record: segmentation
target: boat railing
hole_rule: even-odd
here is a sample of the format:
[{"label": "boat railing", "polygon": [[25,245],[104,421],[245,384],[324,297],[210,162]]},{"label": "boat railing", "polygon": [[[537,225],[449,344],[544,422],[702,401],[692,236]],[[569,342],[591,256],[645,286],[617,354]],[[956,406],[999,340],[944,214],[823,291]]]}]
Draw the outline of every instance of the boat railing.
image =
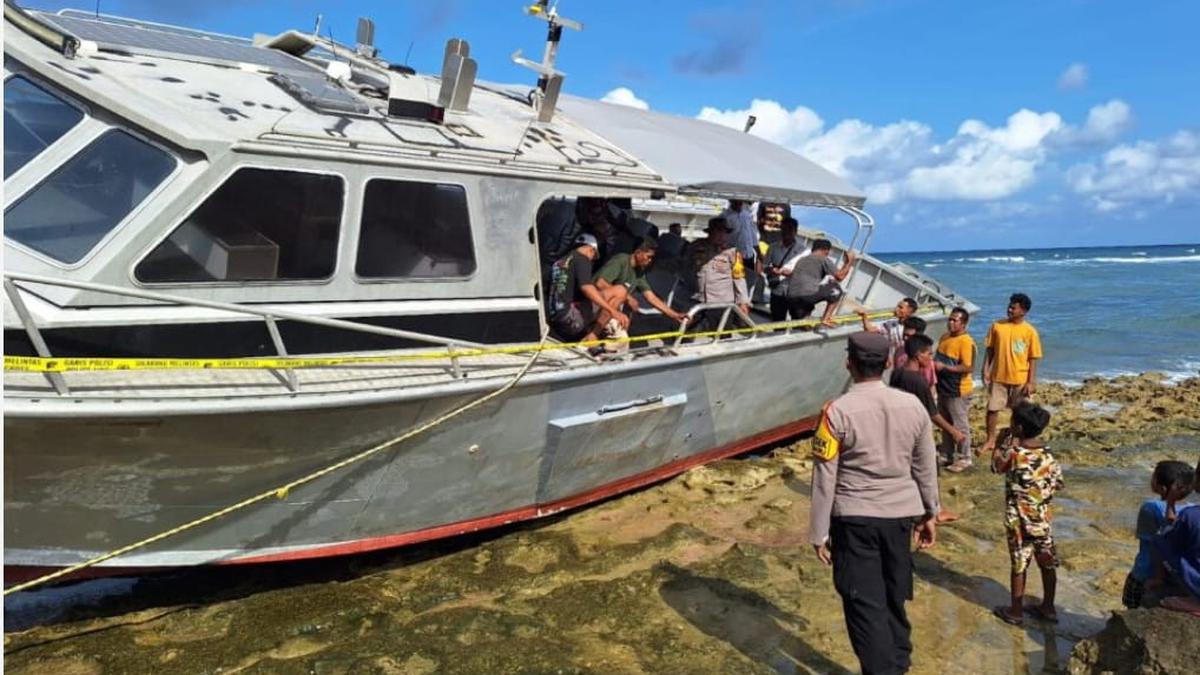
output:
[{"label": "boat railing", "polygon": [[[754,328],[756,323],[741,307],[734,303],[700,303],[691,307],[680,324],[679,334],[675,339],[674,348],[678,348],[684,339],[689,337],[685,327],[693,324],[696,318],[701,312],[709,310],[721,310],[721,316],[714,333],[721,333],[725,330],[731,316],[737,318],[745,328]],[[748,333],[747,339],[755,339],[760,331],[753,330]]]},{"label": "boat railing", "polygon": [[[278,356],[287,357],[289,353],[277,323],[282,320],[391,337],[446,347],[451,369],[456,380],[463,377],[463,370],[455,349],[474,350],[485,347],[483,344],[406,330],[373,325],[343,319],[315,316],[274,308],[265,308],[184,297],[159,292],[8,271],[3,272],[4,290],[26,333],[37,355],[42,358],[54,358],[22,294],[32,292],[18,283],[44,285],[90,291],[108,295],[134,298],[178,305],[203,308],[256,317],[263,320]],[[45,375],[58,395],[69,395],[69,389],[62,373],[46,371]],[[289,391],[298,392],[300,385],[293,369],[283,369],[282,378]]]}]

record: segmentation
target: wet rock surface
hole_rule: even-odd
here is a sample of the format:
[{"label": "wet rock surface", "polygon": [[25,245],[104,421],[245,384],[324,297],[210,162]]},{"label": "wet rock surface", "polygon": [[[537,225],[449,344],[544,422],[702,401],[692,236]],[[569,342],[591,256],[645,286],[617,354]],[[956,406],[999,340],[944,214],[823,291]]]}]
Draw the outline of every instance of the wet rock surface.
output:
[{"label": "wet rock surface", "polygon": [[1168,673],[1194,673],[1200,670],[1200,619],[1180,613],[1156,609],[1136,609],[1115,614],[1099,634],[1075,645],[1068,668],[1071,675],[1098,675],[1102,673],[1135,673],[1149,675]]},{"label": "wet rock surface", "polygon": [[[145,578],[127,594],[98,606],[73,607],[66,620],[5,634],[5,669],[13,673],[593,673],[836,673],[857,671],[829,573],[807,544],[810,466],[806,440],[759,457],[713,463],[652,488],[561,517],[483,537],[383,555],[327,561],[315,567],[291,566]],[[1120,607],[1121,584],[1137,548],[1132,531],[1137,505],[1147,497],[1152,464],[1169,457],[1194,463],[1200,454],[1200,378],[1169,386],[1146,376],[1087,382],[1077,388],[1044,384],[1036,398],[1056,411],[1047,440],[1065,467],[1067,489],[1056,503],[1055,534],[1060,543],[1060,623],[1008,627],[989,612],[1007,599],[1008,563],[1002,523],[1003,481],[980,464],[962,475],[942,475],[943,502],[963,519],[940,528],[938,546],[917,556],[915,600],[908,605],[914,629],[914,672],[1064,672],[1075,644],[1101,631],[1111,610]],[[982,440],[982,401],[976,399],[975,439]],[[1091,664],[1109,663],[1103,635]],[[1139,630],[1154,636],[1166,627],[1149,620]],[[1030,593],[1039,593],[1039,581],[1031,577]]]}]

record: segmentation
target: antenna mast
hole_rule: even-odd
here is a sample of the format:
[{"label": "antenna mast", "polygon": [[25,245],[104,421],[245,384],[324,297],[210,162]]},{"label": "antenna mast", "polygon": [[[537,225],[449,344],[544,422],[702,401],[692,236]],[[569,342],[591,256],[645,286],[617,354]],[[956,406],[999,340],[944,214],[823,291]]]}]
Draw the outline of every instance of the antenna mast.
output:
[{"label": "antenna mast", "polygon": [[547,22],[547,39],[542,61],[538,63],[522,57],[520,48],[511,56],[514,62],[538,73],[537,87],[530,94],[530,101],[538,112],[538,121],[548,122],[552,119],[555,107],[565,74],[555,69],[558,50],[564,28],[580,31],[585,27],[582,23],[560,16],[557,11],[557,0],[551,7],[550,0],[538,0],[524,10],[526,14]]}]

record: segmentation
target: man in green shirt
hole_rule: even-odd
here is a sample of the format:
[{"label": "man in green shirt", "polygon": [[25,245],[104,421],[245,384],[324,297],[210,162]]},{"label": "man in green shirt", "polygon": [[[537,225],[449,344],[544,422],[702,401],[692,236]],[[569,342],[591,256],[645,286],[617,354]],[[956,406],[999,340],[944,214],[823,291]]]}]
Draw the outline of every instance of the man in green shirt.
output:
[{"label": "man in green shirt", "polygon": [[634,295],[634,291],[640,291],[645,300],[665,316],[676,322],[682,321],[686,315],[673,309],[655,294],[646,278],[645,274],[652,264],[657,250],[657,243],[648,237],[642,240],[632,254],[618,254],[609,259],[595,276],[594,283],[601,292],[612,286],[622,286],[627,290],[623,303],[629,306],[631,316],[637,311],[639,304]]}]

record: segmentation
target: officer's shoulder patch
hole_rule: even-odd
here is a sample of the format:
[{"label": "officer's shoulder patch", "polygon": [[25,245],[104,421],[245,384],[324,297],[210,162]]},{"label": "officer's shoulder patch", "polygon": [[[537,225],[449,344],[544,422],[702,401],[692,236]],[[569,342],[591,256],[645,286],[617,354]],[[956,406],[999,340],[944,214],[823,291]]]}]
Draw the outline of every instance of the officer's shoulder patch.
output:
[{"label": "officer's shoulder patch", "polygon": [[821,417],[811,443],[813,459],[827,461],[834,459],[840,451],[840,442],[834,434],[829,421],[829,411],[832,401],[823,406]]}]

